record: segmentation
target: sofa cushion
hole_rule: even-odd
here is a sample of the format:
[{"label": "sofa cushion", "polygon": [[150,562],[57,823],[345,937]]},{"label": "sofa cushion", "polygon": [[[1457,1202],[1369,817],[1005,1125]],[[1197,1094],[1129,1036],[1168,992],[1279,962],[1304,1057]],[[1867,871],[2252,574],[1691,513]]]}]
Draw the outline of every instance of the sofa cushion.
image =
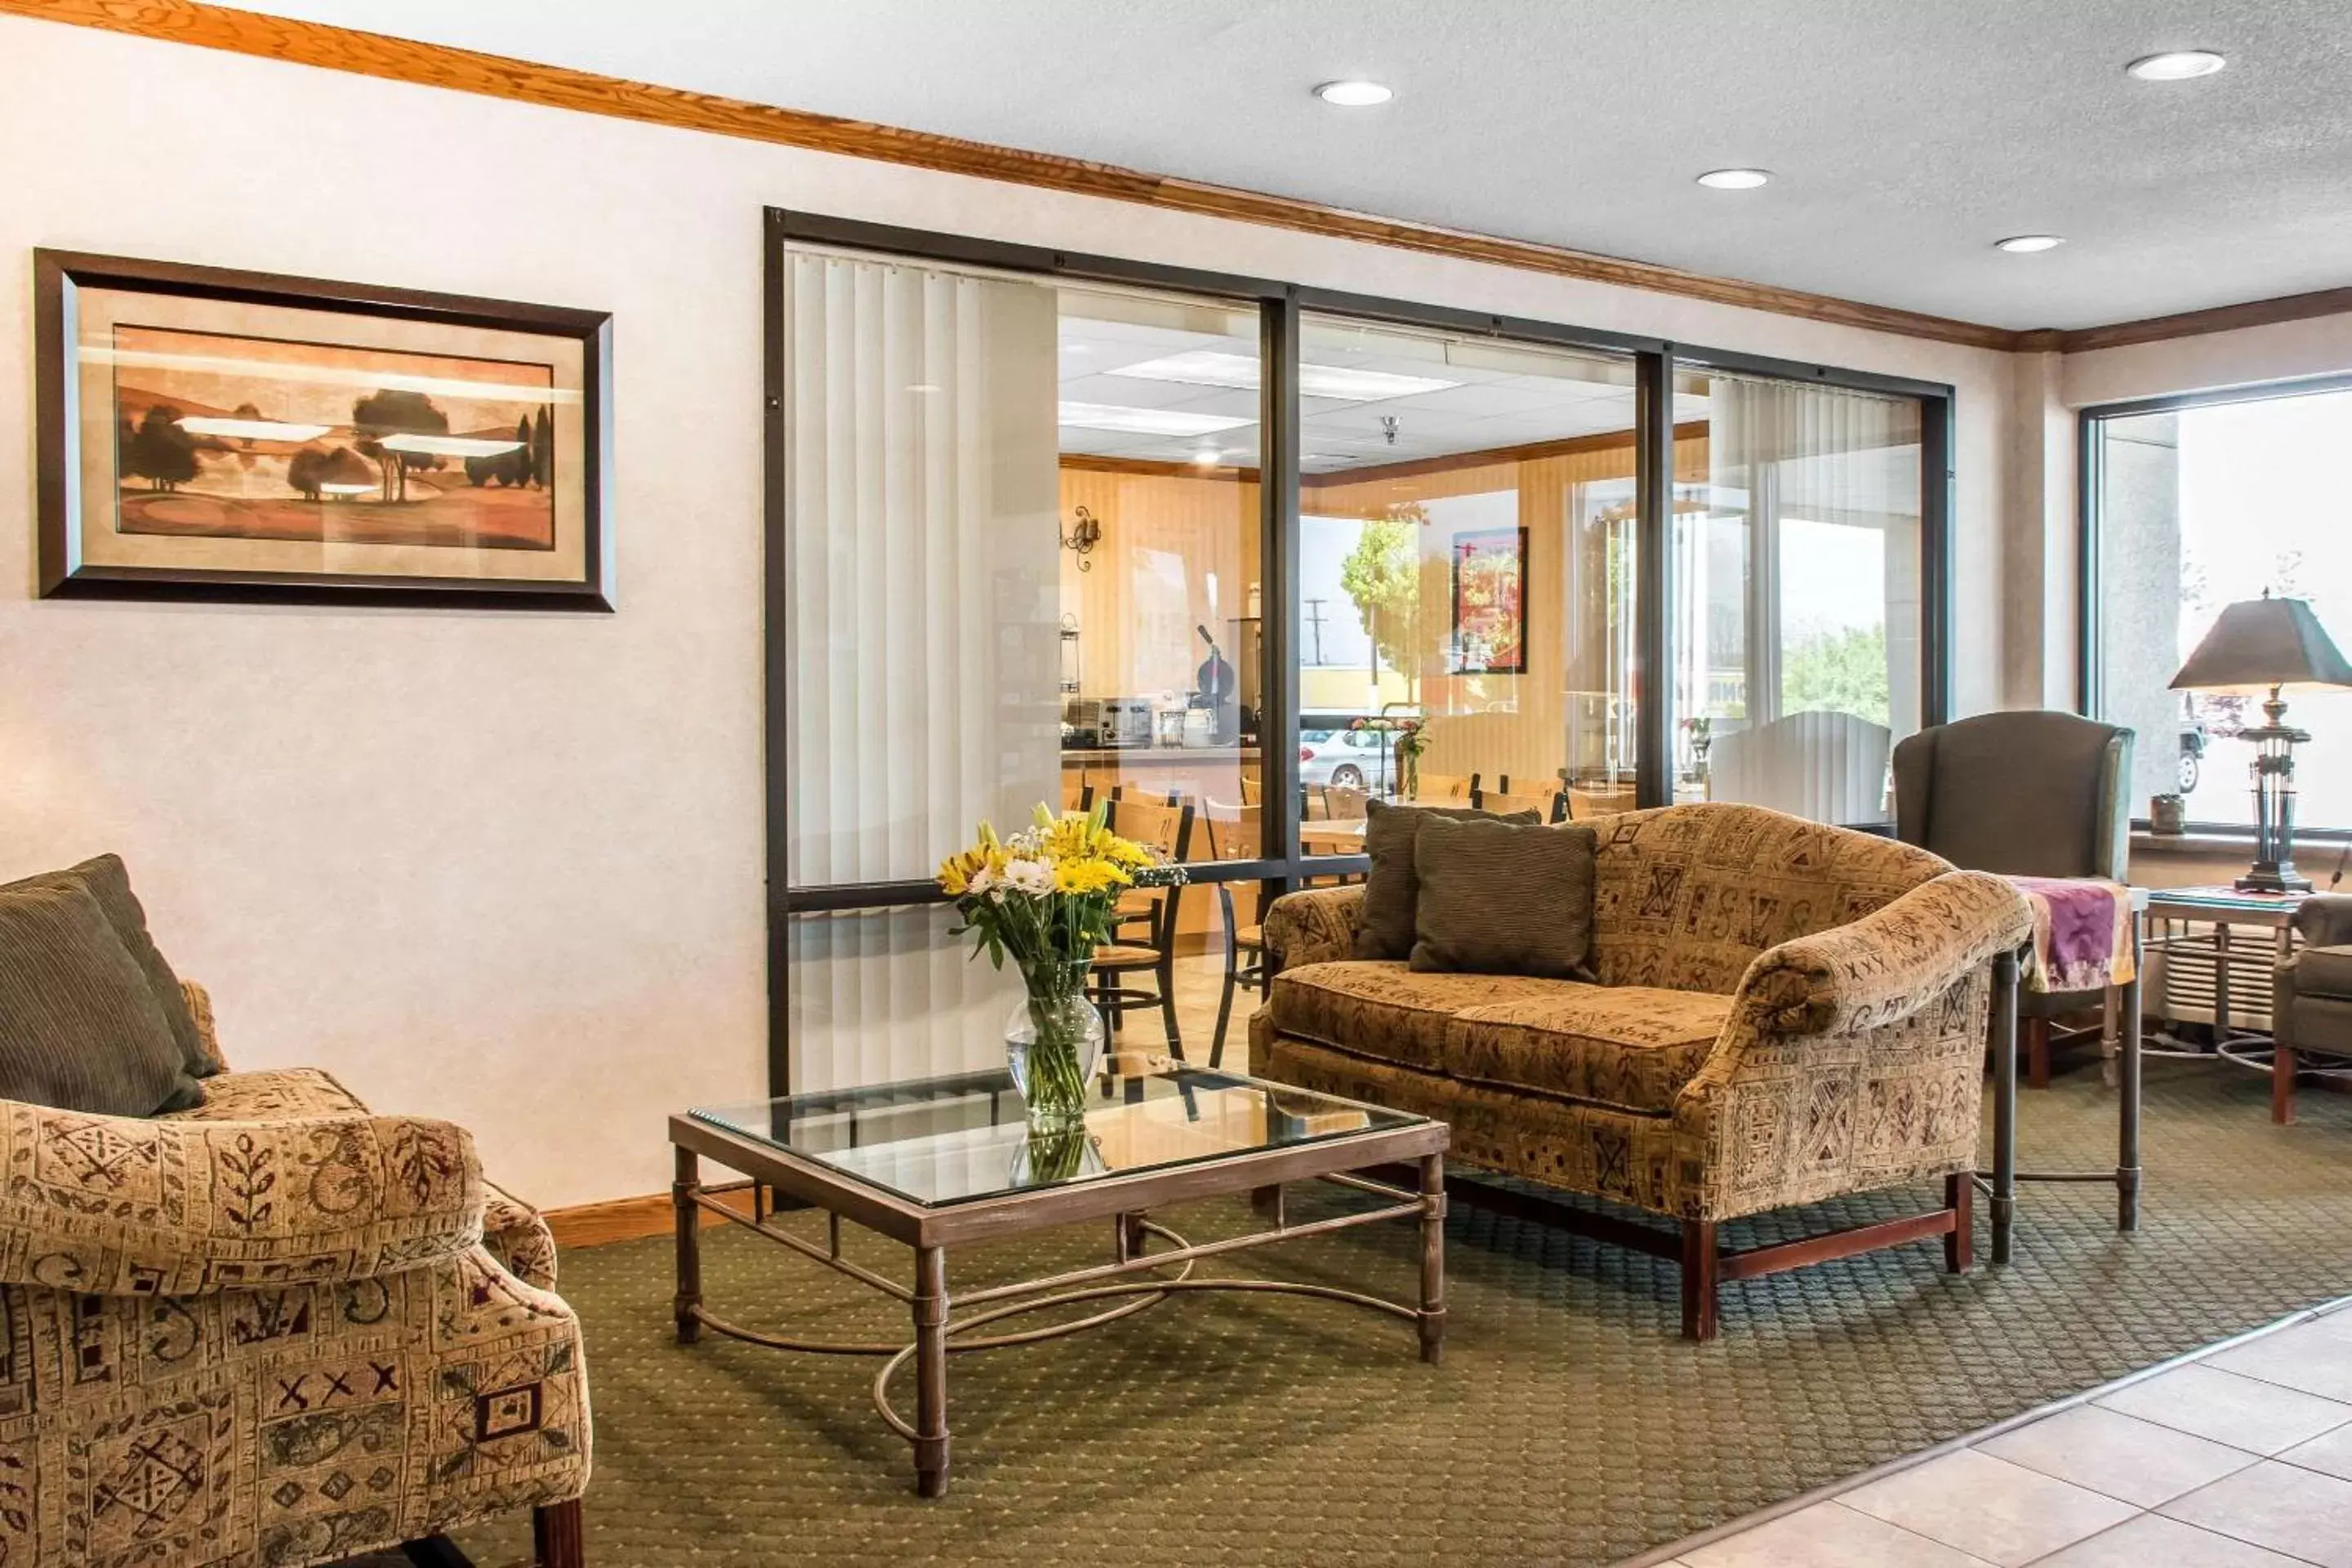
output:
[{"label": "sofa cushion", "polygon": [[2299,995],[2352,998],[2352,946],[2314,946],[2303,948],[2294,959],[2294,987]]},{"label": "sofa cushion", "polygon": [[1541,826],[1433,817],[1422,823],[1413,844],[1416,877],[1415,940],[1408,963],[1415,972],[1473,972],[1591,981],[1591,956],[1596,834],[1589,825]]},{"label": "sofa cushion", "polygon": [[194,1104],[200,1093],[145,975],[91,891],[75,882],[25,886],[0,894],[0,1098],[93,1115],[144,1117]]},{"label": "sofa cushion", "polygon": [[1447,1071],[1448,1035],[1456,1016],[1466,1008],[1509,1001],[1537,1001],[1570,983],[1528,976],[1412,972],[1402,962],[1353,960],[1308,964],[1278,973],[1269,993],[1272,1023],[1281,1033],[1433,1071]]},{"label": "sofa cushion", "polygon": [[1462,819],[1479,818],[1525,824],[1540,824],[1539,813],[1528,811],[1500,816],[1470,808],[1405,806],[1368,800],[1364,847],[1372,863],[1364,889],[1360,922],[1354,940],[1354,956],[1369,960],[1402,960],[1408,958],[1415,939],[1415,910],[1418,885],[1414,861],[1414,846],[1420,823],[1433,816]]},{"label": "sofa cushion", "polygon": [[1733,998],[1717,994],[1564,984],[1539,996],[1502,1001],[1466,1009],[1454,1019],[1446,1047],[1447,1068],[1454,1077],[1567,1097],[1628,1111],[1670,1114],[1675,1098],[1710,1054],[1728,1017]]},{"label": "sofa cushion", "polygon": [[191,1077],[202,1078],[218,1070],[218,1064],[205,1045],[178,979],[151,937],[142,905],[131,889],[126,865],[118,855],[106,854],[61,870],[43,873],[0,887],[0,894],[34,887],[80,887],[89,892],[147,981],[157,1005],[183,1055],[184,1063]]}]

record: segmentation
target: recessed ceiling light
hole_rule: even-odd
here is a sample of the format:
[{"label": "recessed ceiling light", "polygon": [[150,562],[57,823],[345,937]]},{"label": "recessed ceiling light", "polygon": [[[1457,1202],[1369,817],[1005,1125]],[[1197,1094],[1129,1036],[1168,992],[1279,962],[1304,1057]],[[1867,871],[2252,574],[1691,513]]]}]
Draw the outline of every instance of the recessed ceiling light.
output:
[{"label": "recessed ceiling light", "polygon": [[1698,184],[1710,188],[1731,190],[1753,189],[1767,184],[1771,177],[1768,171],[1751,168],[1728,168],[1707,172],[1696,177]]},{"label": "recessed ceiling light", "polygon": [[1159,410],[1065,401],[1058,405],[1058,422],[1061,426],[1120,433],[1182,437],[1205,436],[1254,424],[1250,419],[1191,414],[1179,410]]},{"label": "recessed ceiling light", "polygon": [[2063,237],[2050,235],[2023,235],[2004,238],[1995,242],[1995,248],[2012,254],[2025,254],[2049,250],[2064,243]]},{"label": "recessed ceiling light", "polygon": [[2135,59],[2126,67],[2126,74],[2138,79],[2155,81],[2178,81],[2210,75],[2223,69],[2227,59],[2219,53],[2208,50],[2194,49],[2158,53]]},{"label": "recessed ceiling light", "polygon": [[1393,96],[1393,90],[1384,84],[1365,79],[1351,79],[1324,82],[1314,89],[1317,96],[1328,103],[1342,107],[1371,107],[1390,101]]},{"label": "recessed ceiling light", "polygon": [[1192,455],[1192,461],[1198,466],[1213,467],[1219,463],[1223,455],[1220,449],[1210,447],[1198,450]]},{"label": "recessed ceiling light", "polygon": [[[1446,390],[1462,384],[1460,381],[1307,363],[1299,367],[1299,390],[1303,395],[1343,401],[1368,402]],[[1125,377],[1242,390],[1255,389],[1260,384],[1261,365],[1257,356],[1204,350],[1182,352],[1105,373]]]}]

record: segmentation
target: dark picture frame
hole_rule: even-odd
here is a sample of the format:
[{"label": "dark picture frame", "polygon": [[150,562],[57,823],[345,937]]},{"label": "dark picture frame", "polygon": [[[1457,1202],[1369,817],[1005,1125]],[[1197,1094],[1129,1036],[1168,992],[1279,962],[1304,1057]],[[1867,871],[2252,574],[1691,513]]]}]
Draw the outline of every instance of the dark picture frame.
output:
[{"label": "dark picture frame", "polygon": [[[1451,646],[1455,675],[1522,675],[1528,672],[1528,643],[1526,575],[1531,530],[1522,527],[1462,529],[1454,533],[1448,545],[1451,618]],[[1507,558],[1511,563],[1512,589],[1508,606],[1487,606],[1471,603],[1484,572],[1471,570],[1475,562]],[[1465,630],[1491,645],[1495,640],[1489,627],[1506,625],[1511,634],[1504,645],[1514,657],[1473,660],[1464,641]]]},{"label": "dark picture frame", "polygon": [[[40,596],[607,612],[614,608],[611,387],[612,318],[608,312],[45,248],[35,250],[37,570]],[[359,404],[385,394],[362,392],[347,416],[310,416],[311,424],[243,405],[193,422],[152,392],[131,392],[121,366],[140,357],[115,352],[102,386],[89,370],[86,309],[102,301],[117,344],[130,332],[210,346],[233,338],[294,367],[286,380],[336,383],[310,400],[341,399],[364,384],[367,363],[490,365],[489,375],[542,369],[549,387],[535,416],[527,408],[505,443],[413,423],[366,426]],[[249,332],[203,323],[211,305],[228,322],[241,307],[277,308],[333,331]],[[206,369],[177,373],[272,380],[271,365],[221,371],[218,352],[177,356]],[[191,480],[186,503],[152,525],[128,526],[132,505],[181,501],[179,479]],[[209,499],[205,476],[235,459],[243,495]],[[149,432],[132,421],[133,398],[142,398],[163,461],[129,455]],[[205,555],[209,560],[88,560],[92,535],[117,555]],[[155,316],[198,322],[169,327],[132,325],[127,316],[144,299]],[[546,339],[549,368],[515,359],[514,344]],[[428,391],[404,395],[439,426],[451,428]],[[113,455],[92,453],[91,430],[120,433]],[[443,550],[473,569],[439,571],[431,552]],[[541,395],[501,383],[501,399],[511,405]],[[288,566],[303,556],[341,556],[344,563]],[[469,351],[468,329],[506,350]],[[189,437],[186,428],[205,422],[232,433]],[[90,485],[90,470],[115,475],[107,495]],[[337,479],[360,482],[316,483],[330,458]],[[126,483],[144,460],[147,491]],[[149,366],[175,356],[149,351]]]}]

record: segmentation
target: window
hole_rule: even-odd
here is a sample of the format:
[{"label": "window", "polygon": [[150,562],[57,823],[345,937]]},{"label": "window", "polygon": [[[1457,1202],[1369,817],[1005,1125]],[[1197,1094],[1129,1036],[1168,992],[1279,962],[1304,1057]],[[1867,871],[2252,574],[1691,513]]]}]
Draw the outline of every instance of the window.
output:
[{"label": "window", "polygon": [[[1888,745],[1941,713],[1939,624],[1948,389],[1695,352],[1570,327],[772,212],[768,563],[771,1084],[782,1093],[996,1067],[1015,984],[969,956],[929,879],[976,824],[1108,800],[1189,862],[1172,942],[1179,988],[1213,1015],[1228,935],[1286,885],[1360,869],[1365,803],[1411,795],[1595,816],[1680,798],[1751,799],[1839,822],[1883,820]],[[1410,722],[1424,742],[1409,760],[1394,742]],[[1834,774],[1810,795],[1791,776]]]},{"label": "window", "polygon": [[[967,961],[940,906],[900,903],[984,818],[1010,830],[1042,803],[1060,810],[1108,800],[1187,861],[1255,859],[1260,700],[1257,307],[796,246],[785,253],[788,686],[782,709],[786,884],[798,891],[874,888],[869,904],[791,915],[791,1081],[804,1089],[891,1077],[983,1066],[999,1053],[1011,983]],[[1194,892],[1179,900],[1179,936],[1205,941],[1213,898]]]},{"label": "window", "polygon": [[1318,817],[1360,816],[1360,793],[1402,795],[1409,784],[1380,730],[1351,731],[1351,723],[1417,720],[1427,726],[1412,784],[1425,799],[1477,791],[1544,806],[1567,787],[1575,816],[1631,806],[1633,794],[1634,367],[1632,360],[1309,314],[1302,322],[1298,688],[1303,727],[1299,776],[1310,848]]},{"label": "window", "polygon": [[[2268,593],[2305,599],[2339,647],[2352,625],[2352,546],[2335,487],[2335,459],[2352,439],[2352,386],[2333,382],[2087,410],[2084,421],[2086,475],[2085,667],[2087,710],[2136,731],[2134,814],[2145,818],[2152,795],[2180,793],[2191,822],[2220,828],[2252,824],[2252,746],[2233,737],[2263,721],[2254,698],[2172,691],[2168,683],[2225,605]],[[2352,693],[2290,694],[2289,722],[2312,733],[2297,750],[2298,827],[2352,830]]]},{"label": "window", "polygon": [[1892,745],[1923,723],[1922,419],[1917,400],[1712,373],[1677,378],[1675,458],[1677,797],[1740,800],[1842,825],[1890,822],[1889,763]]}]

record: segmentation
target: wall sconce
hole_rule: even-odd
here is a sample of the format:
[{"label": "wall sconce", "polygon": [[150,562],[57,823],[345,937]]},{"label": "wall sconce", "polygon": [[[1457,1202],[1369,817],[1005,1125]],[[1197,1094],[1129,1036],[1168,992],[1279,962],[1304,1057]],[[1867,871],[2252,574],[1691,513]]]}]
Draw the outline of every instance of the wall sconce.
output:
[{"label": "wall sconce", "polygon": [[1091,570],[1091,563],[1086,558],[1099,542],[1102,531],[1100,523],[1087,506],[1080,505],[1076,510],[1072,531],[1069,534],[1059,536],[1059,546],[1068,549],[1078,556],[1078,568],[1083,572]]}]

